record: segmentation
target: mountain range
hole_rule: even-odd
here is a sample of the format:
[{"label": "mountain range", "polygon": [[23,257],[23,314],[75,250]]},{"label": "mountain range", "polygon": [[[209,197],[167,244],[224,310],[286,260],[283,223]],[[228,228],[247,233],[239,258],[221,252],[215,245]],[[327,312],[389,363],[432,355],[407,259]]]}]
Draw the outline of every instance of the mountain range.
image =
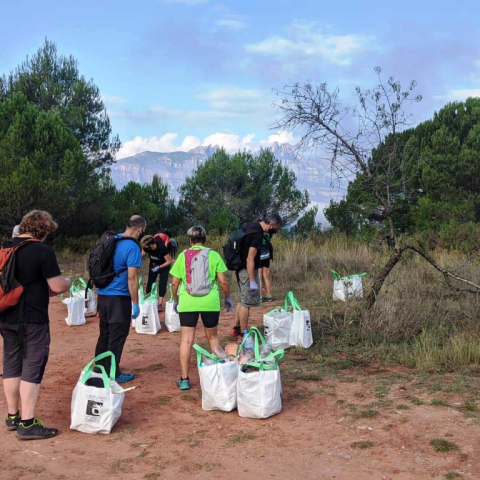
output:
[{"label": "mountain range", "polygon": [[[178,197],[178,189],[185,181],[186,177],[191,175],[195,169],[220,147],[210,146],[200,146],[186,152],[180,151],[167,153],[153,152],[146,151],[117,161],[111,168],[111,177],[114,184],[119,188],[123,187],[130,181],[141,183],[150,182],[155,174],[159,175],[169,187],[173,196]],[[310,158],[305,158],[297,154],[292,146],[287,143],[282,144],[274,143],[270,148],[278,160],[294,171],[297,177],[297,186],[302,190],[306,189],[309,193],[312,204],[318,204],[320,220],[323,220],[323,208],[329,203],[330,199],[338,197],[338,188],[332,188],[328,165],[318,159]]]}]

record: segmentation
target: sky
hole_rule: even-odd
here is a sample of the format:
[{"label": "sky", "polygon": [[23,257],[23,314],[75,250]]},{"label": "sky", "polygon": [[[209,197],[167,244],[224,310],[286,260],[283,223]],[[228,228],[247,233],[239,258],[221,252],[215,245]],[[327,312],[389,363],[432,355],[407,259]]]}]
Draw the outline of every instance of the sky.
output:
[{"label": "sky", "polygon": [[341,2],[321,2],[317,0],[243,0],[219,2],[215,0],[87,0],[76,2],[61,0],[3,0],[0,12],[0,73],[7,73],[41,46],[45,38],[55,42],[61,55],[73,55],[78,61],[81,74],[99,85],[115,133],[119,133],[123,146],[116,158],[123,158],[145,150],[160,151],[188,150],[200,145],[221,145],[231,151],[246,148],[254,150],[277,141],[295,143],[298,132],[278,132],[272,128],[279,111],[273,106],[280,98],[276,92],[296,82],[325,82],[340,89],[340,98],[348,105],[354,105],[356,85],[366,89],[375,85],[374,67],[380,66],[385,77],[392,75],[407,84],[413,79],[417,81],[417,92],[423,96],[423,102],[412,106],[413,123],[428,119],[447,102],[480,95],[480,2],[473,0],[452,2],[423,0],[397,2],[345,0]]}]

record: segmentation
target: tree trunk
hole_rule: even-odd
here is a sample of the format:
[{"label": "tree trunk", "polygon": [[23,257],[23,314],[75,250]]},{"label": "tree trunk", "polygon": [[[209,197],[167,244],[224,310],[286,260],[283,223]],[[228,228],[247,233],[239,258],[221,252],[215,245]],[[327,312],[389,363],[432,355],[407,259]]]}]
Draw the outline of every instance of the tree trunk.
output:
[{"label": "tree trunk", "polygon": [[409,247],[404,247],[393,252],[388,261],[379,273],[375,279],[371,290],[366,299],[366,306],[368,310],[372,308],[383,285],[386,279],[392,270],[400,260],[403,253]]}]

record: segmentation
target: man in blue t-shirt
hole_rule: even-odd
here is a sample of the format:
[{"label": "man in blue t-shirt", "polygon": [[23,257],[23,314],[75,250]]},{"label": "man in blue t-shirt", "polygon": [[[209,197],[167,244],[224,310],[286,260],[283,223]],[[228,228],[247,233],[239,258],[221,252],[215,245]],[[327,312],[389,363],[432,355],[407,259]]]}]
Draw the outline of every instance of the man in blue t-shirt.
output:
[{"label": "man in blue t-shirt", "polygon": [[[131,318],[137,318],[140,312],[138,301],[138,270],[142,264],[141,248],[137,242],[139,238],[146,230],[146,220],[136,214],[129,219],[124,233],[117,236],[130,238],[116,242],[113,264],[116,275],[114,279],[107,287],[98,289],[98,307],[100,332],[95,353],[95,357],[110,350],[115,356],[116,364],[116,382],[121,383],[130,382],[135,376],[131,373],[121,373],[119,365],[125,342],[130,330]],[[111,361],[107,358],[99,362],[109,371]]]}]

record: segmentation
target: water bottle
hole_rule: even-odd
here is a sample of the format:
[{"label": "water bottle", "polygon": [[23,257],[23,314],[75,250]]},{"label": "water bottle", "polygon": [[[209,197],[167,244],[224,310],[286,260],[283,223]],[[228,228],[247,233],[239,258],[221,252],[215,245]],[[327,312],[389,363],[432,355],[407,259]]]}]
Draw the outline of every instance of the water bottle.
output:
[{"label": "water bottle", "polygon": [[224,360],[226,356],[226,354],[222,347],[221,346],[216,346],[213,350],[213,352],[220,360]]},{"label": "water bottle", "polygon": [[[247,337],[243,347],[246,350],[252,350],[254,349],[254,345],[253,338],[251,335]],[[248,330],[244,330],[243,334],[244,336],[244,337],[248,334]]]}]

